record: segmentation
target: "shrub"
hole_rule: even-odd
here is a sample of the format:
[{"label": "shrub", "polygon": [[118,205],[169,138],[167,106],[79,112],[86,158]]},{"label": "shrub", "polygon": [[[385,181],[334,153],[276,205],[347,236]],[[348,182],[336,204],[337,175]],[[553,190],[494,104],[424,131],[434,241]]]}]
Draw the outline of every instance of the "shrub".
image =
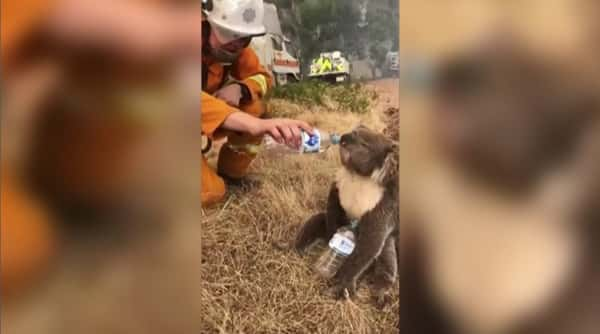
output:
[{"label": "shrub", "polygon": [[377,93],[367,89],[360,83],[348,83],[340,85],[334,85],[318,80],[308,80],[276,87],[269,93],[269,98],[283,99],[293,103],[308,107],[319,106],[323,107],[332,111],[347,111],[355,113],[364,113],[368,111],[373,101],[377,99]]}]

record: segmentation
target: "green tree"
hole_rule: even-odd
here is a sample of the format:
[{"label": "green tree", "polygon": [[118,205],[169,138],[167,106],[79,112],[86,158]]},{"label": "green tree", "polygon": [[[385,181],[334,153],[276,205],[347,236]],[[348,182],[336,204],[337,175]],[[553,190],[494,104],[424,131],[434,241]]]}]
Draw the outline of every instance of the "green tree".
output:
[{"label": "green tree", "polygon": [[299,55],[303,68],[303,72],[306,73],[311,60],[321,52],[326,51],[339,50],[348,55],[354,53],[364,56],[370,55],[377,63],[383,60],[391,45],[393,49],[397,49],[398,41],[398,27],[397,0],[370,0],[367,17],[369,24],[366,28],[362,29],[357,26],[360,15],[358,6],[359,0],[272,0],[268,1],[277,5],[280,15],[283,32],[292,39],[294,48],[300,50]]}]

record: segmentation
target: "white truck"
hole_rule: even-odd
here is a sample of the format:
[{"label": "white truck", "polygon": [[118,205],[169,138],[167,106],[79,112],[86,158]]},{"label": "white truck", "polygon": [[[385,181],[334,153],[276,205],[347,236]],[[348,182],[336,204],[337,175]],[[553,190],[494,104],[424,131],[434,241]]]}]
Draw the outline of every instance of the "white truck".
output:
[{"label": "white truck", "polygon": [[299,81],[301,77],[300,63],[298,59],[291,55],[286,45],[291,41],[283,35],[276,6],[274,4],[264,3],[264,22],[267,32],[264,36],[253,38],[250,47],[254,50],[263,66],[270,71],[275,79],[275,85],[284,85],[290,82]]},{"label": "white truck", "polygon": [[386,56],[386,58],[384,68],[384,76],[388,77],[391,76],[397,76],[399,73],[399,52],[395,51],[389,51]]}]

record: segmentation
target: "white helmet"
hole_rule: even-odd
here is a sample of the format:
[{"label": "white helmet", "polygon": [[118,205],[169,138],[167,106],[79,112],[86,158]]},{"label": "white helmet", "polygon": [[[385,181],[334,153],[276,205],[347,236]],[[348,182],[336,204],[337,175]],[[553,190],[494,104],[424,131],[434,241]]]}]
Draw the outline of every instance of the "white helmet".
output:
[{"label": "white helmet", "polygon": [[264,35],[266,33],[266,29],[263,23],[264,11],[262,0],[203,0],[203,11],[214,32],[221,43],[226,44],[232,41],[240,38]]}]

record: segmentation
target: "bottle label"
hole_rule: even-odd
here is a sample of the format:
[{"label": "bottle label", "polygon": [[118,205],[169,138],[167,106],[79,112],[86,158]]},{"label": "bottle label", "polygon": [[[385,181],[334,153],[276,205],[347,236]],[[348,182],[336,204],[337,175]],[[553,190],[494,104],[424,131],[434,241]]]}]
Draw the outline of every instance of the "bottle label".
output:
[{"label": "bottle label", "polygon": [[335,251],[345,256],[347,256],[351,254],[355,247],[355,242],[343,235],[338,233],[336,233],[329,242],[329,247]]},{"label": "bottle label", "polygon": [[310,153],[319,152],[321,144],[321,135],[317,129],[313,129],[313,135],[309,135],[308,133],[304,132],[302,133],[303,139],[303,151],[307,153]]}]

